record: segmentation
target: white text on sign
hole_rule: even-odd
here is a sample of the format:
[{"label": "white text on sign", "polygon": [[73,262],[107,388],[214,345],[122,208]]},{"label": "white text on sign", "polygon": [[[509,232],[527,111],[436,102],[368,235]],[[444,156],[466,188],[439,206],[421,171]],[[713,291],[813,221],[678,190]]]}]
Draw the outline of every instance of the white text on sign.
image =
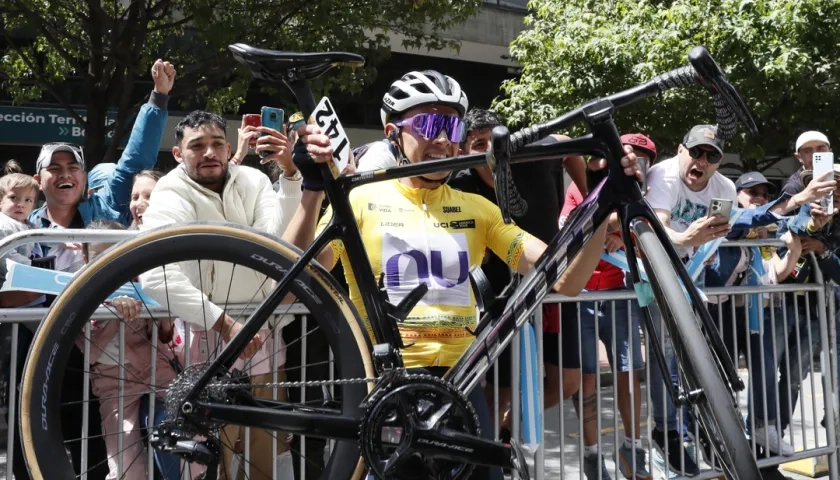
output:
[{"label": "white text on sign", "polygon": [[327,97],[323,97],[310,118],[309,123],[317,125],[322,131],[322,133],[330,137],[333,150],[333,175],[336,176],[345,169],[349,161],[350,150],[349,139],[338,118],[333,107]]}]

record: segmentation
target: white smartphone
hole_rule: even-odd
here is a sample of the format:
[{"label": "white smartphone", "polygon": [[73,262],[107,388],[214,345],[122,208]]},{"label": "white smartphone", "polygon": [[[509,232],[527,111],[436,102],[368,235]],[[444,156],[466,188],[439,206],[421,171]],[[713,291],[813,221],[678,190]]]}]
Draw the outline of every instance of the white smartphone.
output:
[{"label": "white smartphone", "polygon": [[[833,152],[815,152],[813,155],[813,166],[812,164],[813,179],[815,180],[820,178],[828,172],[833,172],[834,168],[834,156]],[[828,193],[820,202],[821,204],[828,214],[833,214],[834,210],[833,197],[833,193]],[[829,176],[830,180],[833,177]]]},{"label": "white smartphone", "polygon": [[730,218],[733,205],[733,201],[728,199],[713,198],[710,202],[708,212],[709,210],[708,216],[719,216],[712,225],[720,225],[728,223]]}]

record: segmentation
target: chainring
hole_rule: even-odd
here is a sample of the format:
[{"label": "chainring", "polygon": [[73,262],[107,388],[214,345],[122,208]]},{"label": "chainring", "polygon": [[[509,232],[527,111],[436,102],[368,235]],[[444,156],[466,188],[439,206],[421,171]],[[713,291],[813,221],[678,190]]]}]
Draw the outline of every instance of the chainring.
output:
[{"label": "chainring", "polygon": [[429,375],[404,375],[396,378],[369,399],[359,433],[361,453],[371,474],[377,480],[427,480],[431,478],[442,480],[459,480],[468,478],[475,466],[457,461],[434,457],[412,450],[413,435],[420,430],[433,430],[445,428],[471,435],[480,436],[480,429],[477,414],[468,399],[454,386],[436,377]]}]

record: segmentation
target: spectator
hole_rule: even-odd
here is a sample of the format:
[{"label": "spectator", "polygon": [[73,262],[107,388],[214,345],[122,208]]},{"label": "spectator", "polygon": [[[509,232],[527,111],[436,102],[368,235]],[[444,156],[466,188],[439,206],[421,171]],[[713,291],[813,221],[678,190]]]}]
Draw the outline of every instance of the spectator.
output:
[{"label": "spectator", "polygon": [[87,176],[88,184],[87,196],[89,197],[107,185],[108,180],[114,175],[117,165],[113,163],[101,163],[92,167]]},{"label": "spectator", "polygon": [[[615,301],[611,302],[580,302],[579,307],[579,321],[577,311],[565,316],[579,323],[582,366],[581,395],[572,397],[579,418],[583,419],[584,461],[584,472],[588,480],[604,480],[611,478],[599,450],[598,413],[596,406],[597,388],[597,375],[601,374],[597,356],[599,339],[605,344],[609,363],[617,370],[616,387],[617,404],[624,426],[625,440],[616,453],[620,470],[625,477],[637,480],[651,480],[645,453],[641,438],[641,385],[639,373],[633,375],[632,386],[630,380],[630,371],[640,372],[645,367],[642,356],[639,319],[641,314],[636,302]],[[622,270],[605,261],[600,261],[586,285],[586,291],[619,291],[625,289],[625,275]],[[622,144],[632,146],[641,168],[645,169],[655,162],[657,155],[655,144],[647,137],[639,133],[621,136]],[[576,184],[571,184],[567,192],[560,218],[561,226],[572,212],[584,199]],[[610,253],[624,248],[620,233],[607,234],[605,250]]]},{"label": "spectator", "polygon": [[[723,139],[718,137],[716,127],[709,125],[697,125],[688,132],[679,146],[677,156],[662,161],[652,167],[647,176],[648,191],[646,200],[658,216],[682,260],[686,262],[696,247],[728,233],[729,224],[715,225],[714,218],[708,216],[708,206],[712,198],[728,199],[737,203],[737,195],[734,183],[717,171],[723,156]],[[652,435],[656,449],[664,456],[673,471],[680,471],[684,459],[686,474],[695,475],[700,472],[695,460],[693,440],[687,435],[686,422],[678,426],[677,413],[664,382],[671,381],[677,385],[677,370],[676,359],[667,332],[661,331],[659,311],[655,305],[650,306],[655,331],[647,333],[656,335],[660,338],[669,372],[661,372],[658,362],[650,362],[651,376],[648,383],[652,401],[653,416],[655,424]]]},{"label": "spectator", "polygon": [[4,176],[13,173],[18,173],[23,174],[23,168],[17,160],[11,159],[3,163],[2,175],[0,176]]},{"label": "spectator", "polygon": [[[155,86],[148,103],[141,108],[134,125],[128,143],[106,188],[101,189],[90,196],[86,196],[85,162],[82,150],[79,146],[65,143],[50,143],[43,146],[37,159],[35,180],[39,183],[46,200],[45,206],[33,211],[28,219],[38,228],[84,228],[94,220],[113,220],[128,226],[130,217],[128,206],[130,198],[130,183],[135,173],[154,166],[167,117],[168,94],[172,87],[176,73],[172,64],[157,60],[151,70]],[[66,438],[81,439],[84,402],[83,393],[85,365],[81,352],[71,352],[62,390],[62,429]],[[93,478],[103,478],[108,474],[107,459],[99,421],[88,421],[88,475]],[[74,272],[84,264],[80,244],[66,244],[55,247],[42,246],[45,255],[55,256],[55,270]],[[81,474],[81,441],[74,441],[67,444],[77,475]],[[33,332],[19,337],[19,351],[28,352]],[[94,410],[99,410],[98,399],[92,394],[86,406]],[[18,480],[29,478],[24,463],[15,461],[23,469],[21,477],[16,470],[15,475]],[[17,379],[21,378],[23,364],[19,362]],[[18,445],[14,451],[21,451]]]},{"label": "spectator", "polygon": [[[789,392],[789,395],[782,394],[779,402],[781,415],[780,421],[782,434],[789,425],[799,397],[802,382],[810,370],[810,359],[821,351],[819,316],[816,310],[816,299],[806,300],[802,297],[795,303],[791,295],[787,303],[789,319],[798,319],[797,334],[789,333],[787,340],[787,351],[783,344],[777,344],[778,351],[785,353],[780,361],[781,369],[779,380],[779,392]],[[836,283],[840,282],[840,226],[835,217],[840,209],[840,186],[833,193],[834,213],[829,216],[820,204],[814,203],[803,205],[797,217],[790,222],[790,230],[803,236],[803,255],[812,252],[816,255],[817,265],[827,280],[832,280]],[[804,255],[798,262],[793,273],[791,283],[804,283],[809,281],[813,274],[812,262]],[[814,183],[811,170],[803,170],[800,177],[804,187]],[[840,165],[834,164],[834,180],[840,180]],[[810,304],[810,312],[805,305]]]},{"label": "spectator", "polygon": [[[163,399],[158,392],[163,392],[177,375],[170,362],[177,361],[173,340],[174,322],[170,319],[157,319],[157,338],[152,338],[153,322],[137,317],[145,310],[142,301],[121,295],[105,303],[117,319],[91,321],[90,338],[90,366],[92,392],[100,398],[100,417],[108,455],[109,479],[143,480],[147,478],[146,463],[143,458],[144,445],[141,429],[159,425],[166,418]],[[178,456],[154,451],[156,466],[165,480],[176,480],[180,478],[180,460]],[[86,263],[91,262],[113,244],[90,243],[82,248]],[[125,230],[125,225],[111,221],[94,221],[86,228],[104,230]],[[124,321],[124,362],[120,363],[120,320]],[[150,394],[155,394],[155,420],[148,421]],[[84,351],[87,336],[83,331],[77,338],[77,346]],[[122,471],[119,470],[118,456],[122,457]],[[122,402],[122,425],[118,414]],[[122,451],[118,437],[122,435]]]},{"label": "spectator", "polygon": [[[760,328],[758,310],[751,319],[743,309],[732,306],[744,307],[743,297],[720,296],[709,299],[720,306],[709,307],[712,317],[721,327],[721,334],[731,358],[737,363],[740,353],[749,351],[748,362],[750,381],[748,399],[749,415],[754,421],[756,429],[752,430],[752,421],[748,418],[746,426],[758,445],[774,453],[788,456],[794,453],[793,447],[782,440],[776,428],[776,413],[777,397],[769,389],[769,385],[775,385],[776,363],[773,331],[783,335],[787,329],[780,313],[773,315],[760,296],[750,296],[751,301],[762,301],[764,328]],[[788,232],[781,237],[786,242],[788,253],[782,258],[774,252],[766,259],[758,247],[730,247],[720,249],[718,262],[706,269],[706,287],[726,287],[738,285],[776,284],[786,279],[795,265],[801,250],[799,237]],[[767,226],[776,224],[781,218],[772,212],[778,205],[787,203],[787,194],[769,203],[770,193],[775,187],[759,172],[748,172],[739,177],[735,183],[740,207],[744,209],[727,238],[767,238]],[[762,468],[764,480],[779,477],[778,467]],[[797,193],[795,197],[809,194],[810,190]],[[776,325],[771,321],[776,318]]]},{"label": "spectator", "polygon": [[[32,228],[27,219],[35,207],[40,190],[38,184],[32,177],[19,173],[11,173],[0,178],[0,238]],[[40,250],[37,244],[25,244],[18,247],[6,257],[18,263],[29,265],[34,250],[37,254]]]},{"label": "spectator", "polygon": [[[172,149],[173,155],[180,165],[159,180],[142,218],[141,230],[196,221],[223,221],[248,226],[273,235],[281,235],[300,201],[301,181],[292,161],[291,146],[286,137],[276,130],[265,127],[243,129],[243,135],[255,132],[268,134],[257,139],[256,151],[270,153],[263,161],[280,163],[284,173],[281,182],[282,188],[275,194],[267,176],[253,168],[240,165],[230,165],[231,147],[226,140],[226,122],[221,116],[202,111],[195,111],[186,116],[175,128],[176,144]],[[211,268],[199,269],[194,266],[198,261],[152,269],[140,277],[144,291],[161,304],[165,304],[195,332],[190,347],[193,355],[208,355],[208,350],[200,345],[214,331],[220,334],[226,344],[241,330],[241,325],[210,299],[223,299],[234,304],[258,302],[271,290],[271,282],[265,282],[265,277],[247,269],[239,269],[227,262],[212,262]],[[274,431],[250,429],[250,471],[245,474],[250,479],[270,479],[274,457],[288,448],[279,434],[278,451],[273,452]],[[284,380],[285,346],[282,342],[274,349],[271,328],[283,328],[279,322],[265,326],[246,348],[246,356],[268,358],[275,355],[279,382]],[[231,465],[237,441],[245,442],[245,428],[237,426],[226,426],[222,435],[227,441],[223,443],[224,465]],[[269,370],[270,362],[256,360],[249,373],[253,384],[273,383],[273,372]],[[271,399],[273,389],[259,389],[253,394]],[[245,369],[242,360],[235,368]]]},{"label": "spectator", "polygon": [[806,184],[801,181],[801,175],[803,171],[812,169],[813,154],[817,152],[826,152],[831,151],[829,139],[823,133],[816,131],[806,131],[799,136],[795,144],[795,150],[794,157],[799,161],[801,166],[799,170],[792,175],[788,179],[783,187],[782,191],[792,196],[803,190]]},{"label": "spectator", "polygon": [[[545,167],[538,169],[512,169],[514,182],[527,188],[520,189],[523,198],[530,206],[523,216],[515,218],[517,225],[527,231],[537,231],[541,233],[541,240],[548,243],[558,230],[546,225],[551,225],[551,216],[556,213],[555,203],[545,201],[545,192],[555,187],[545,183],[546,176],[540,178],[536,172],[545,171]],[[561,363],[558,338],[559,326],[551,324],[551,319],[557,320],[557,304],[546,304],[543,308],[544,321],[543,342],[543,356],[545,372],[545,390],[544,407],[549,410],[558,404],[560,395],[559,370]],[[491,130],[503,122],[494,112],[472,107],[466,114],[467,135],[461,149],[462,153],[471,154],[487,152],[491,145]],[[484,165],[457,173],[450,183],[453,188],[482,196],[491,202],[496,203],[495,182],[489,166]],[[510,441],[510,415],[511,347],[503,351],[498,360],[499,396],[499,417],[501,421],[501,437],[503,441]],[[576,335],[563,335],[563,394],[567,397],[577,392],[579,380]],[[494,295],[498,296],[512,279],[512,272],[506,263],[488,249],[485,253],[481,267],[491,283]],[[487,372],[485,394],[489,406],[494,404],[494,372]],[[583,160],[579,157],[570,157],[563,162],[570,163]],[[568,333],[566,323],[571,327],[577,327],[571,322],[564,322],[564,333]],[[538,188],[538,184],[548,188]],[[567,137],[555,136],[560,139]]]},{"label": "spectator", "polygon": [[157,170],[145,170],[138,173],[134,178],[129,207],[132,217],[132,228],[138,228],[142,223],[143,216],[148,205],[152,191],[158,182],[162,178],[163,173]]},{"label": "spectator", "polygon": [[[135,122],[128,144],[114,170],[106,182],[106,186],[89,196],[85,195],[85,163],[82,149],[74,145],[61,143],[43,145],[36,164],[37,178],[46,198],[46,205],[34,211],[30,219],[38,228],[83,228],[93,220],[110,220],[117,221],[127,226],[132,222],[129,208],[132,180],[137,172],[154,167],[167,117],[168,94],[173,85],[176,71],[169,63],[158,60],[151,69],[155,87],[147,104],[142,107]],[[46,253],[56,256],[56,269],[64,271],[74,271],[84,264],[77,246],[61,246],[49,249]]]}]

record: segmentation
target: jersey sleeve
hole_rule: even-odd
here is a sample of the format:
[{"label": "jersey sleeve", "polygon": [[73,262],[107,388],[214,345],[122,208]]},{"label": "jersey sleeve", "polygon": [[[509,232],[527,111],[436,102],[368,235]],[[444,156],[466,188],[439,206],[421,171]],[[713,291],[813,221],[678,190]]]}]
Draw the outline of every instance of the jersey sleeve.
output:
[{"label": "jersey sleeve", "polygon": [[476,206],[486,226],[485,237],[487,247],[492,251],[509,266],[513,269],[517,269],[527,241],[534,237],[513,223],[505,224],[500,211],[496,206],[484,198],[476,196]]}]

